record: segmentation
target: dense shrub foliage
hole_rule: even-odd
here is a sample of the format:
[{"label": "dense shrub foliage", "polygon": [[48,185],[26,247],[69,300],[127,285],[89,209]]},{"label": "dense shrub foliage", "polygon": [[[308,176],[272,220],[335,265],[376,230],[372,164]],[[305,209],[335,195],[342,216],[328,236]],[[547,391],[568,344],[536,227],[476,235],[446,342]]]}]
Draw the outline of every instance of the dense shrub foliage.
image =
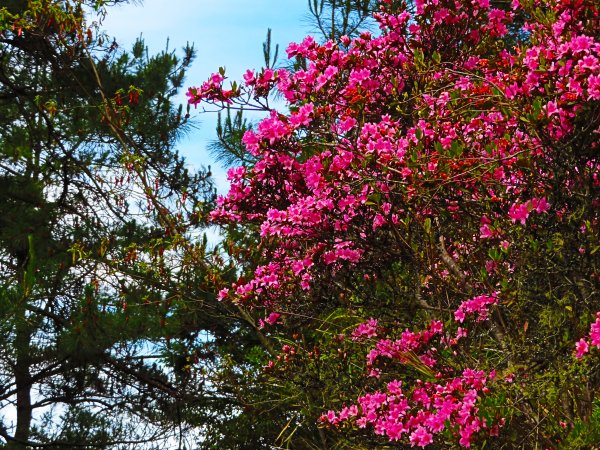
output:
[{"label": "dense shrub foliage", "polygon": [[[269,115],[242,137],[248,156],[245,165],[229,170],[231,189],[212,213],[213,221],[228,226],[230,238],[244,232],[245,238],[229,242],[230,258],[239,261],[240,277],[220,291],[221,300],[266,309],[263,325],[272,337],[285,341],[280,354],[266,365],[265,395],[288,403],[297,423],[318,420],[320,446],[362,448],[398,441],[411,446],[463,447],[586,448],[600,438],[599,388],[600,306],[600,151],[600,69],[599,4],[592,0],[526,0],[493,6],[488,0],[420,0],[408,6],[403,1],[383,0],[375,18],[380,31],[320,44],[310,37],[287,48],[288,57],[303,62],[294,70],[268,68],[247,72],[242,83],[224,87],[224,70],[188,92],[190,103],[264,109]],[[288,112],[269,108],[269,95],[276,91],[287,100]]]}]

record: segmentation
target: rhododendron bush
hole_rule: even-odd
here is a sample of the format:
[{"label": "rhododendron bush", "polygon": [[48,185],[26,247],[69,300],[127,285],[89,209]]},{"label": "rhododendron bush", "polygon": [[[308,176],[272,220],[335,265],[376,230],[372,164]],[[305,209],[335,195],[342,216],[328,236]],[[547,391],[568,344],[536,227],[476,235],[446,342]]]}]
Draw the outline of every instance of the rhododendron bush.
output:
[{"label": "rhododendron bush", "polygon": [[[466,447],[490,446],[568,448],[588,445],[600,435],[599,368],[600,250],[600,31],[599,4],[592,0],[513,1],[496,7],[487,0],[386,1],[375,16],[379,31],[320,44],[310,37],[287,48],[288,57],[304,62],[294,70],[278,69],[248,70],[243,83],[227,85],[223,71],[188,93],[192,104],[264,109],[269,114],[242,138],[251,162],[229,170],[230,190],[212,213],[213,222],[259,234],[255,248],[232,250],[231,258],[240,257],[241,277],[220,291],[222,301],[239,302],[266,311],[261,326],[273,336],[292,330],[321,330],[327,313],[345,311],[345,320],[329,343],[345,359],[363,360],[361,372],[351,374],[354,385],[324,408],[318,421],[324,446],[333,432],[355,437],[354,443],[399,441],[411,446]],[[283,367],[304,352],[316,361],[321,357],[296,337],[296,349],[289,346],[266,369]],[[269,108],[269,97],[274,91],[285,97],[289,111]]]}]

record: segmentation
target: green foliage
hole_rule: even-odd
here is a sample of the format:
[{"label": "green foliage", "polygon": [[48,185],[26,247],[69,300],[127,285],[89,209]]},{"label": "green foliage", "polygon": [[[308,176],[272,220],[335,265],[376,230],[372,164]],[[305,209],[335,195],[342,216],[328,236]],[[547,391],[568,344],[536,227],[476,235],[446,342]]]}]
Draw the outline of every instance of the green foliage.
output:
[{"label": "green foliage", "polygon": [[308,6],[312,23],[323,37],[336,41],[342,36],[346,36],[353,37],[366,28],[373,12],[377,11],[378,2],[371,0],[308,0]]},{"label": "green foliage", "polygon": [[240,319],[214,299],[214,285],[220,277],[216,253],[210,251],[201,230],[215,193],[207,171],[190,172],[174,147],[190,126],[188,112],[174,102],[195,52],[192,47],[150,55],[142,39],[135,42],[131,52],[119,50],[117,43],[102,33],[84,12],[93,9],[104,16],[108,3],[101,1],[33,1],[4,3],[0,9],[0,211],[0,385],[4,386],[0,395],[0,439],[9,448],[22,449],[40,445],[46,448],[153,448],[186,431],[213,410],[215,393],[204,387],[211,374],[198,368],[214,363],[218,342],[237,339],[229,332],[239,326]]},{"label": "green foliage", "polygon": [[217,140],[212,142],[209,146],[211,153],[215,160],[227,167],[241,164],[245,165],[253,161],[252,156],[246,152],[242,142],[243,134],[251,128],[251,127],[244,115],[243,109],[236,111],[232,114],[232,109],[226,109],[224,119],[222,112],[218,112],[217,130],[216,128]]}]

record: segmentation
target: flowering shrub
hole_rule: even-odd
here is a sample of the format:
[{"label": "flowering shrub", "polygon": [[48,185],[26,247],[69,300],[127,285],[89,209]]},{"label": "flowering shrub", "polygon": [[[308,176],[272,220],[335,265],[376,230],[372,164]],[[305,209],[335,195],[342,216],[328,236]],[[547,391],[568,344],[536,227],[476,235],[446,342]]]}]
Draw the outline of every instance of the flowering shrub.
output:
[{"label": "flowering shrub", "polygon": [[584,354],[589,352],[589,344],[598,348],[600,348],[600,312],[596,313],[597,318],[596,321],[591,325],[589,335],[589,343],[587,338],[582,338],[577,342],[576,347],[576,354],[577,358],[581,358]]},{"label": "flowering shrub", "polygon": [[[590,418],[592,406],[579,406],[598,391],[598,382],[582,393],[575,380],[589,377],[573,357],[575,344],[600,306],[599,215],[600,50],[598,5],[590,0],[516,0],[507,8],[493,7],[488,0],[418,0],[411,9],[403,2],[384,0],[375,18],[381,31],[321,44],[309,37],[287,48],[288,57],[306,61],[305,69],[248,71],[241,86],[223,89],[224,73],[189,91],[190,102],[263,107],[270,92],[277,90],[288,102],[289,114],[267,108],[269,115],[242,139],[254,163],[229,171],[231,189],[211,215],[214,222],[254,227],[260,235],[260,250],[247,273],[221,292],[220,297],[282,313],[340,306],[339,298],[352,294],[345,307],[387,317],[362,323],[351,336],[365,348],[367,376],[374,376],[387,388],[363,395],[350,406],[323,415],[320,423],[355,430],[367,427],[377,435],[422,447],[456,441],[464,447],[493,435],[517,445],[554,445],[573,437],[577,424]],[[428,332],[402,334],[398,341],[378,337],[386,321],[418,329],[429,323]],[[405,374],[406,365],[423,369],[426,380]],[[585,337],[577,344],[578,357],[589,350]],[[374,367],[381,358],[390,360],[386,366]],[[485,412],[477,404],[488,397]],[[540,429],[535,436],[525,430]]]}]

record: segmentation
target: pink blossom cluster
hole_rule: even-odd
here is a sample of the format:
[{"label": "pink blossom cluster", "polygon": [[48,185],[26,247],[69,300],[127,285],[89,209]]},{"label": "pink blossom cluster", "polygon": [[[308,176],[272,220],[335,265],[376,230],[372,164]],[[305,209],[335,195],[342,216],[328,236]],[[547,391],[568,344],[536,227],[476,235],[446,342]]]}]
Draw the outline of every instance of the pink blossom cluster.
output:
[{"label": "pink blossom cluster", "polygon": [[[437,362],[435,355],[437,349],[431,345],[431,339],[436,336],[442,337],[443,331],[443,323],[437,320],[433,320],[429,325],[427,329],[417,332],[406,330],[402,333],[400,339],[394,340],[382,338],[377,341],[374,346],[367,355],[367,367],[371,376],[379,376],[380,372],[375,366],[378,359],[383,358],[398,360],[404,362],[414,359],[428,368],[432,369],[436,366]],[[366,331],[374,337],[377,331],[368,321],[366,324],[361,324],[353,334],[353,338],[357,330]]]},{"label": "pink blossom cluster", "polygon": [[509,212],[509,216],[513,223],[519,222],[524,226],[531,211],[534,211],[538,213],[542,213],[548,211],[550,207],[550,205],[545,198],[535,198],[523,203],[515,203],[510,207]]},{"label": "pink blossom cluster", "polygon": [[589,335],[587,338],[581,338],[576,344],[576,358],[583,358],[584,354],[588,353],[590,348],[590,344],[595,347],[600,348],[600,311],[596,315],[597,318],[595,322],[591,324]]},{"label": "pink blossom cluster", "polygon": [[[441,210],[458,219],[467,205],[490,198],[496,211],[504,209],[511,223],[524,224],[532,211],[540,213],[550,209],[546,195],[523,202],[519,197],[528,179],[515,163],[524,155],[541,156],[539,138],[526,133],[515,111],[505,112],[492,103],[496,95],[530,103],[552,86],[557,97],[541,108],[546,111],[548,132],[557,137],[570,131],[577,110],[572,101],[595,97],[594,77],[600,69],[596,62],[599,45],[566,8],[549,30],[538,24],[527,24],[527,30],[537,37],[527,50],[499,51],[495,65],[473,54],[454,53],[432,37],[465,26],[466,42],[473,46],[482,45],[482,37],[490,32],[497,37],[504,35],[514,13],[491,8],[486,2],[467,3],[446,1],[417,3],[417,16],[411,18],[407,11],[375,14],[383,32],[377,38],[366,32],[348,43],[347,52],[331,41],[321,45],[311,38],[289,46],[287,55],[307,57],[308,69],[295,71],[265,69],[258,75],[248,71],[240,96],[246,89],[248,97],[255,98],[265,90],[276,87],[289,100],[292,113],[287,116],[271,110],[269,116],[244,136],[244,144],[258,162],[231,175],[231,188],[228,196],[220,198],[212,217],[217,222],[257,222],[264,239],[303,241],[304,254],[300,259],[280,251],[281,260],[270,267],[273,283],[263,278],[233,291],[245,298],[286,285],[274,280],[288,280],[290,265],[309,257],[313,263],[293,272],[293,276],[302,279],[305,287],[318,276],[322,263],[336,268],[363,261],[366,249],[362,246],[379,230],[396,226],[408,212],[421,220]],[[410,127],[382,107],[390,96],[401,96],[420,65],[415,48],[431,48],[450,64],[451,70],[430,73],[433,81],[446,85],[446,90],[423,94],[415,106],[423,118]],[[427,208],[420,204],[416,192],[425,192],[439,182],[446,183],[445,194],[432,197]],[[474,116],[457,117],[452,111],[474,101],[481,97],[482,112]],[[219,96],[204,95],[202,89],[189,91],[193,102],[215,102]],[[303,142],[333,138],[336,144],[314,151],[314,146]],[[223,76],[213,76],[205,89],[216,89]],[[310,129],[313,121],[317,119],[331,128]],[[300,131],[309,133],[309,139],[299,139]],[[494,161],[495,170],[489,170],[487,161]],[[484,223],[482,237],[490,237]],[[288,248],[296,256],[297,248],[291,244]],[[477,177],[467,176],[480,167]],[[409,35],[397,32],[406,26]],[[447,157],[455,151],[460,157]]]},{"label": "pink blossom cluster", "polygon": [[[470,447],[475,434],[489,427],[486,420],[480,417],[477,402],[488,391],[487,382],[495,379],[497,375],[493,371],[488,374],[481,370],[465,369],[457,376],[452,376],[453,368],[443,367],[434,376],[439,380],[435,382],[418,380],[411,388],[405,389],[401,380],[388,381],[386,392],[379,391],[359,397],[356,404],[345,407],[338,413],[330,411],[320,417],[320,422],[332,426],[340,426],[345,423],[360,428],[371,427],[376,434],[388,437],[390,441],[398,441],[405,437],[412,446],[425,447],[433,442],[434,436],[444,431],[448,422],[453,424],[453,431],[459,438],[459,444],[466,448]],[[400,339],[393,341],[386,339],[380,339],[367,357],[368,366],[372,366],[377,358],[382,357],[393,359],[407,366],[418,367],[419,361],[429,368],[435,367],[436,361],[426,354],[432,355],[431,338],[443,335],[443,324],[439,321],[433,320],[427,329],[420,332],[404,331]],[[377,322],[373,319],[356,327],[352,337],[360,337],[366,335],[372,337],[376,335]],[[498,434],[498,424],[487,430],[491,435]]]},{"label": "pink blossom cluster", "polygon": [[229,104],[232,103],[231,98],[237,95],[236,89],[224,90],[222,85],[224,80],[225,80],[224,71],[219,71],[221,72],[212,74],[208,80],[202,84],[200,88],[194,87],[190,88],[186,94],[188,97],[190,104],[198,105],[198,98],[203,98],[211,101],[222,102]]},{"label": "pink blossom cluster", "polygon": [[[399,340],[380,339],[367,357],[368,365],[373,376],[373,366],[378,358],[384,357],[395,360],[404,365],[413,367],[424,373],[429,373],[430,369],[436,368],[437,372],[431,371],[429,375],[434,375],[436,382],[417,380],[412,387],[404,388],[401,380],[388,381],[386,392],[379,391],[358,397],[356,404],[345,407],[338,413],[330,411],[320,417],[320,422],[333,426],[340,426],[345,423],[360,428],[372,427],[375,434],[388,437],[390,441],[399,441],[405,436],[411,446],[424,447],[432,443],[435,435],[445,431],[447,423],[452,423],[460,445],[466,448],[470,447],[475,434],[489,427],[486,420],[480,417],[477,402],[482,395],[490,392],[486,382],[496,379],[494,370],[488,374],[481,370],[463,369],[459,376],[451,376],[455,369],[448,367],[436,367],[437,361],[431,356],[436,352],[431,340],[436,336],[442,337],[441,342],[449,342],[443,335],[444,327],[440,321],[433,320],[425,330],[418,332],[404,331]],[[353,333],[353,339],[359,339],[364,336],[373,337],[377,335],[377,321],[372,319],[357,327]],[[498,423],[487,431],[497,435]]]},{"label": "pink blossom cluster", "polygon": [[263,319],[259,319],[259,328],[263,328],[268,325],[272,326],[276,325],[279,321],[281,314],[275,312],[271,312],[263,321]]},{"label": "pink blossom cluster", "polygon": [[385,436],[391,441],[397,441],[405,438],[412,446],[425,447],[433,442],[435,435],[445,431],[447,422],[454,424],[453,433],[458,437],[459,445],[465,448],[471,447],[472,441],[477,433],[484,430],[490,435],[497,435],[502,421],[495,425],[488,424],[486,420],[479,415],[478,400],[489,390],[487,382],[495,379],[495,373],[486,374],[482,371],[465,369],[460,376],[437,382],[425,382],[418,379],[412,389],[403,389],[402,382],[397,380],[387,382],[387,392],[376,392],[358,397],[357,404],[345,407],[338,413],[331,411],[321,416],[320,422],[334,426],[339,426],[345,423],[361,428],[372,428],[375,434]]},{"label": "pink blossom cluster", "polygon": [[378,322],[376,319],[371,318],[366,322],[360,324],[356,328],[352,333],[352,340],[358,340],[366,338],[372,338],[377,336],[377,332]]},{"label": "pink blossom cluster", "polygon": [[488,317],[488,310],[491,305],[497,304],[498,301],[496,293],[492,295],[483,295],[477,296],[463,302],[455,312],[454,317],[456,321],[463,323],[468,313],[469,314],[475,315],[475,320],[478,322],[486,320]]}]

